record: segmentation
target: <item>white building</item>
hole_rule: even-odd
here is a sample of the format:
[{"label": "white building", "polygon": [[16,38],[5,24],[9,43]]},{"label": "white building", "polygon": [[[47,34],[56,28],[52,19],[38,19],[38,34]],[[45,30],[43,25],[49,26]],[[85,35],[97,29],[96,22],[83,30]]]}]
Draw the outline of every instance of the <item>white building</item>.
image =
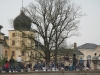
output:
[{"label": "white building", "polygon": [[92,58],[94,55],[94,53],[97,53],[97,57],[100,53],[100,46],[92,43],[87,43],[82,45],[76,48],[78,49],[78,50],[84,54],[84,55],[83,59],[86,60],[92,60]]}]

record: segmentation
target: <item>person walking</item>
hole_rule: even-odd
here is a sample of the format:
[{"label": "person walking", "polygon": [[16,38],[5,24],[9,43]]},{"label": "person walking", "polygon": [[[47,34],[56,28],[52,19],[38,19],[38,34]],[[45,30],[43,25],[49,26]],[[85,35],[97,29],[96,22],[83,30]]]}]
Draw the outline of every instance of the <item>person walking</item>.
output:
[{"label": "person walking", "polygon": [[13,56],[11,56],[10,60],[9,60],[11,72],[15,71],[14,70],[14,66],[15,60],[14,61]]},{"label": "person walking", "polygon": [[73,70],[77,71],[76,70],[76,65],[78,61],[76,57],[76,54],[73,54],[73,66],[72,64]]},{"label": "person walking", "polygon": [[19,72],[21,72],[21,65],[22,59],[20,55],[19,55],[17,59],[17,65],[18,63],[17,70]]},{"label": "person walking", "polygon": [[69,64],[70,66],[70,62],[69,57],[67,54],[64,59],[64,65],[65,71],[69,71],[70,69]]},{"label": "person walking", "polygon": [[94,70],[98,70],[97,69],[98,57],[96,53],[95,53],[92,59],[93,61],[94,66]]},{"label": "person walking", "polygon": [[30,61],[28,64],[28,71],[29,73],[32,69],[32,63]]},{"label": "person walking", "polygon": [[10,62],[6,61],[5,68],[5,72],[9,72],[9,63]]},{"label": "person walking", "polygon": [[86,65],[87,71],[88,71],[92,70],[91,69],[89,60],[88,59]]},{"label": "person walking", "polygon": [[79,68],[81,72],[84,67],[84,60],[81,58],[80,57],[79,64]]}]

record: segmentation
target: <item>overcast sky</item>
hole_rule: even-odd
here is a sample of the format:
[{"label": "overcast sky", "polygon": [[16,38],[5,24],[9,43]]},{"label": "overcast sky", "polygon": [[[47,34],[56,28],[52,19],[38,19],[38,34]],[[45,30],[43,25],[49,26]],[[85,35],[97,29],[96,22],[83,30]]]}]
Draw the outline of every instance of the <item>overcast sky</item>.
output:
[{"label": "overcast sky", "polygon": [[[100,30],[100,0],[73,0],[74,2],[82,7],[82,12],[86,14],[86,16],[83,16],[80,21],[78,33],[79,31],[80,35],[81,36],[73,37],[67,40],[68,45],[69,44],[74,44],[72,43],[76,42],[78,46],[86,43],[92,43],[100,45],[100,32],[99,34]],[[14,28],[11,28],[11,25],[9,21],[11,19],[13,19],[20,14],[20,10],[22,6],[22,0],[0,0],[0,25],[4,26],[3,27],[3,29],[1,30],[4,34],[8,36],[8,30],[12,30]],[[23,0],[23,4],[24,8],[26,6],[33,1],[35,0]]]}]

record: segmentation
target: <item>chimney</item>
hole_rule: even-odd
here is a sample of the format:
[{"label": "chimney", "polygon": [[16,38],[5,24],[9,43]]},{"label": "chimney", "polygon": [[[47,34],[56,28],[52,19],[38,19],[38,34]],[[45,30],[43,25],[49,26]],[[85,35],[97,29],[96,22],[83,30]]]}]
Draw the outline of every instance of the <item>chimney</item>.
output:
[{"label": "chimney", "polygon": [[77,47],[77,43],[74,43],[74,49],[75,51]]}]

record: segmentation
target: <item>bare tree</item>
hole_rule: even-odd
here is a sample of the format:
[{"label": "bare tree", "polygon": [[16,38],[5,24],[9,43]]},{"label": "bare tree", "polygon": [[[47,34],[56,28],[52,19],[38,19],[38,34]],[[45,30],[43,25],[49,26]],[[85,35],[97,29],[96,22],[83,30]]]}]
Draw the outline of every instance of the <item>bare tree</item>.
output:
[{"label": "bare tree", "polygon": [[[73,50],[73,45],[72,44],[68,44],[68,46],[65,40],[59,47],[58,50],[59,48],[58,54],[60,55],[61,53],[61,57],[63,54],[63,56],[67,54],[71,55],[72,54],[73,54],[72,50]],[[72,53],[71,53],[71,52],[72,52]]]},{"label": "bare tree", "polygon": [[[34,37],[31,33],[29,30],[28,32],[30,32],[30,33],[27,33],[27,31],[24,31],[20,30],[19,30],[22,35],[16,35],[17,37],[21,37],[22,39],[18,42],[20,42],[20,46],[16,47],[19,49],[24,52],[24,54],[26,58],[30,58],[29,61],[33,61],[34,59],[37,60],[42,60],[40,59],[45,58],[44,54],[43,53],[41,50],[39,50],[41,48],[42,50],[44,47],[41,43],[36,40],[35,37],[34,38],[35,34]],[[40,47],[39,49],[38,46],[38,42],[39,43],[39,47]],[[33,33],[33,32],[32,31],[32,33]],[[26,62],[26,59],[25,60]]]},{"label": "bare tree", "polygon": [[33,40],[41,47],[43,52],[44,52],[46,61],[49,62],[50,60],[51,55],[50,57],[50,55],[52,50],[56,50],[54,52],[55,60],[55,64],[57,59],[57,54],[60,46],[66,39],[77,35],[78,26],[79,22],[79,18],[83,17],[82,16],[82,14],[80,10],[80,6],[75,5],[74,3],[70,2],[70,0],[36,0],[36,2],[35,3],[31,3],[29,6],[24,9],[26,14],[30,17],[32,22],[32,26],[30,31],[32,31],[38,34],[39,38],[41,38],[41,40],[37,40],[29,36],[29,39]]},{"label": "bare tree", "polygon": [[[41,37],[43,41],[43,44],[45,48],[43,51],[45,53],[45,57],[48,62],[50,59],[50,53],[53,47],[55,47],[55,60],[57,60],[57,52],[60,45],[63,41],[65,41],[66,38],[70,38],[72,36],[76,36],[77,34],[78,26],[79,22],[79,18],[83,17],[82,16],[82,14],[80,10],[80,6],[75,5],[75,4],[70,2],[70,0],[39,0],[35,1],[37,2],[36,4],[32,3],[25,9],[27,14],[31,19],[33,24],[33,28],[35,26],[38,28],[34,30],[39,34],[39,37]],[[30,29],[32,30],[35,28]]]}]

